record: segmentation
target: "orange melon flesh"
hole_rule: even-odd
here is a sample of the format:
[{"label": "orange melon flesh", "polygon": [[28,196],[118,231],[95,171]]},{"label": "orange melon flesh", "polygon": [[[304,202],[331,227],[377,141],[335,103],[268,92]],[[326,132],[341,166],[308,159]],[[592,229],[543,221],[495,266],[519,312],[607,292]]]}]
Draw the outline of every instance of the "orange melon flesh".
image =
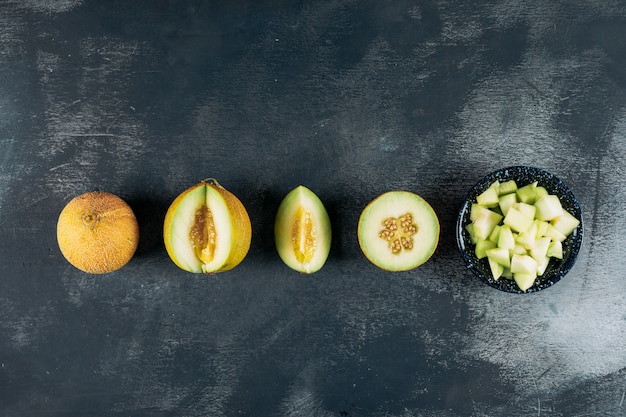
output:
[{"label": "orange melon flesh", "polygon": [[231,193],[212,180],[212,182],[202,182],[186,190],[177,197],[169,208],[164,221],[164,243],[169,256],[176,265],[186,271],[196,273],[212,273],[230,270],[239,264],[246,256],[250,246],[251,236],[251,226],[249,217],[242,203]]},{"label": "orange melon flesh", "polygon": [[279,206],[275,221],[275,243],[279,256],[287,266],[299,272],[309,274],[316,272],[322,268],[329,256],[332,232],[329,216],[321,200],[310,190],[303,186],[298,186],[287,194]]}]

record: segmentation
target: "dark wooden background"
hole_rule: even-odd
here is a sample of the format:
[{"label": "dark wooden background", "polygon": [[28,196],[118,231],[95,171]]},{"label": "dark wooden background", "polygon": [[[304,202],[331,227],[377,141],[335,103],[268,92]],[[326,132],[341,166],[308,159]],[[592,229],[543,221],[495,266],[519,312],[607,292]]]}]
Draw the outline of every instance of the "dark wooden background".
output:
[{"label": "dark wooden background", "polygon": [[[623,1],[349,1],[190,1],[2,0],[0,12],[0,415],[9,417],[86,416],[429,416],[626,416],[626,275],[624,271],[626,132],[626,7]],[[562,282],[540,293],[520,296],[502,293],[479,282],[465,268],[454,239],[455,218],[468,189],[485,174],[508,165],[533,165],[563,178],[581,202],[586,234],[578,263]],[[236,270],[214,276],[193,275],[178,269],[168,258],[161,238],[164,212],[179,192],[207,177],[215,177],[245,203],[254,225],[251,253]],[[116,193],[128,201],[139,218],[142,239],[135,258],[120,271],[101,276],[83,274],[64,261],[56,242],[56,220],[61,209],[75,195],[96,189]],[[369,200],[390,189],[412,190],[428,200],[441,218],[441,240],[433,259],[415,271],[393,274],[377,269],[364,258],[355,239],[358,216]],[[319,273],[305,277],[287,268],[275,253],[272,230],[275,212],[282,197],[299,183],[311,188],[324,201],[332,219],[334,237],[329,261]]]}]

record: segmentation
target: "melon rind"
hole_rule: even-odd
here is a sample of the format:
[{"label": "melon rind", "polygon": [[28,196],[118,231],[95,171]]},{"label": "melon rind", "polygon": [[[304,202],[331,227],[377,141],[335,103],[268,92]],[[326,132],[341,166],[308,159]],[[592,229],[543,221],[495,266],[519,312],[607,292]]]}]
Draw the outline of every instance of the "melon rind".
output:
[{"label": "melon rind", "polygon": [[[57,241],[62,254],[70,264],[84,272],[92,274],[102,274],[114,271],[121,268],[129,262],[137,249],[139,238],[139,228],[137,220],[130,206],[118,196],[105,192],[96,191],[85,193],[74,198],[64,207],[59,216],[57,223]],[[84,215],[93,215],[93,223],[85,224]]]}]

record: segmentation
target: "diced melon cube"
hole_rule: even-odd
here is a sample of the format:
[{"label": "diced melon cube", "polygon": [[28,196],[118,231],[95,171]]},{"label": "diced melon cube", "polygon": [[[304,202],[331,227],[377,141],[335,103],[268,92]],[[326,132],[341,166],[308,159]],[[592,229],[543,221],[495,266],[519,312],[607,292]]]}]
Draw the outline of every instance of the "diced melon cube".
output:
[{"label": "diced melon cube", "polygon": [[474,203],[471,205],[470,212],[470,219],[472,222],[476,220],[476,218],[478,218],[480,212],[486,208],[476,203]]},{"label": "diced melon cube", "polygon": [[547,255],[558,259],[563,259],[563,247],[561,242],[559,241],[551,241],[551,242],[548,248]]},{"label": "diced melon cube", "polygon": [[513,207],[529,218],[534,219],[536,213],[536,209],[533,205],[524,203],[523,202],[519,202],[515,204],[514,203]]},{"label": "diced melon cube", "polygon": [[488,240],[489,240],[497,244],[499,237],[500,231],[502,226],[498,225],[496,225],[493,229],[489,236],[488,235]]},{"label": "diced melon cube", "polygon": [[476,243],[475,250],[475,254],[478,259],[481,259],[487,256],[486,251],[495,247],[496,245],[495,243],[487,240],[479,239]]},{"label": "diced melon cube", "polygon": [[567,211],[563,210],[561,215],[551,220],[551,225],[560,232],[564,235],[567,236],[573,232],[577,228],[580,223],[578,219]]},{"label": "diced melon cube", "polygon": [[563,211],[561,203],[557,195],[545,195],[537,200],[534,205],[536,209],[535,217],[540,220],[549,221],[553,219],[562,215]]},{"label": "diced melon cube", "polygon": [[537,200],[546,195],[549,195],[549,193],[545,187],[541,186],[537,186],[535,189]]},{"label": "diced melon cube", "polygon": [[516,243],[521,246],[530,251],[535,245],[536,240],[537,236],[537,228],[534,223],[524,232],[519,234],[516,240]]},{"label": "diced melon cube", "polygon": [[511,273],[510,268],[504,267],[504,269],[501,276],[502,277],[509,279],[511,279],[513,278],[513,274]]},{"label": "diced melon cube", "polygon": [[552,224],[548,223],[546,227],[545,231],[543,235],[544,236],[550,237],[553,241],[557,241],[561,242],[565,240],[566,236],[556,229]]},{"label": "diced melon cube", "polygon": [[509,193],[511,194],[501,195],[499,198],[499,206],[503,214],[506,215],[508,211],[509,208],[518,202],[516,193]]},{"label": "diced melon cube", "polygon": [[514,273],[513,276],[514,279],[519,288],[523,291],[525,291],[531,287],[534,283],[536,279],[536,273]]},{"label": "diced melon cube", "polygon": [[468,233],[470,238],[470,242],[473,244],[475,244],[478,239],[475,234],[474,229],[474,223],[470,223],[465,226],[465,229]]},{"label": "diced melon cube", "polygon": [[528,255],[528,250],[521,245],[516,243],[515,247],[511,250],[511,254],[522,255]]},{"label": "diced melon cube", "polygon": [[498,247],[486,250],[486,254],[489,259],[502,265],[506,267],[510,267],[510,261],[509,250],[502,248],[496,248]]},{"label": "diced melon cube", "polygon": [[470,214],[471,223],[465,227],[471,242],[475,244],[475,254],[480,260],[486,257],[493,277],[496,281],[501,277],[514,279],[521,290],[525,291],[533,285],[537,277],[544,274],[549,265],[551,258],[563,258],[563,241],[581,222],[563,208],[558,196],[550,195],[546,188],[535,182],[519,188],[514,180],[502,182],[496,181],[477,197],[477,202],[471,205]]},{"label": "diced melon cube", "polygon": [[518,273],[527,274],[536,274],[537,268],[537,263],[531,256],[525,255],[513,255],[511,258],[511,272],[514,274]]},{"label": "diced melon cube", "polygon": [[497,246],[500,248],[508,249],[509,250],[515,248],[515,238],[511,230],[510,226],[505,224],[500,227],[500,231],[498,239]]},{"label": "diced melon cube", "polygon": [[538,182],[534,182],[518,189],[516,192],[520,201],[529,204],[533,204],[537,198],[536,189]]},{"label": "diced melon cube", "polygon": [[485,207],[489,207],[490,208],[498,206],[498,193],[499,185],[497,181],[489,185],[489,188],[477,196],[477,203]]},{"label": "diced melon cube", "polygon": [[544,221],[538,220],[534,220],[534,225],[537,229],[537,238],[543,237],[545,234],[545,232],[549,223]]},{"label": "diced melon cube", "polygon": [[530,256],[534,259],[539,263],[547,256],[551,239],[548,237],[543,237],[535,240],[535,245],[530,250]]},{"label": "diced melon cube", "polygon": [[538,260],[537,275],[539,276],[543,275],[545,272],[549,264],[550,260],[550,258],[546,256],[539,261]]},{"label": "diced melon cube", "polygon": [[533,218],[527,216],[523,214],[518,210],[513,207],[511,207],[504,218],[504,224],[507,224],[513,231],[521,233],[526,231],[531,226],[533,222]]},{"label": "diced melon cube", "polygon": [[501,276],[504,271],[504,266],[488,258],[488,261],[492,275],[494,279],[494,280],[498,280]]},{"label": "diced melon cube", "polygon": [[500,196],[511,193],[514,193],[518,188],[516,183],[515,180],[509,180],[498,184],[500,185],[498,190]]},{"label": "diced melon cube", "polygon": [[478,204],[476,208],[472,207],[472,212],[474,212],[475,219],[474,220],[474,232],[476,236],[480,239],[487,239],[493,230],[493,228],[499,224],[503,217],[499,214],[479,205]]}]

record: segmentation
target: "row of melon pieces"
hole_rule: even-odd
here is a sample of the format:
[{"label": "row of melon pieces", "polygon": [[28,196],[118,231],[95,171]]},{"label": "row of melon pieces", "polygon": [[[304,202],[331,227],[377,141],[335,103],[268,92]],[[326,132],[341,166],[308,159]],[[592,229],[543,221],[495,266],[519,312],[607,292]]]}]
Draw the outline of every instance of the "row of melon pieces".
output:
[{"label": "row of melon pieces", "polygon": [[[166,250],[173,262],[183,270],[195,273],[215,273],[229,270],[240,264],[246,256],[251,246],[252,227],[248,213],[240,200],[213,179],[207,179],[185,190],[171,204],[164,218],[163,235]],[[61,212],[57,225],[57,238],[62,254],[74,266],[88,273],[105,273],[119,269],[131,259],[138,245],[139,226],[132,210],[120,197],[104,192],[90,192],[74,198]],[[438,243],[439,223],[434,211],[428,203],[416,194],[405,191],[390,191],[379,196],[366,206],[358,221],[358,240],[364,254],[376,266],[389,271],[406,271],[419,266],[431,257]],[[277,252],[286,265],[301,273],[314,273],[323,267],[329,255],[331,243],[331,222],[323,203],[312,191],[299,185],[285,196],[275,214],[274,237]]]},{"label": "row of melon pieces", "polygon": [[478,259],[487,258],[493,278],[497,281],[500,277],[513,278],[521,290],[530,289],[537,277],[544,274],[551,258],[563,259],[562,243],[578,226],[580,221],[563,207],[558,197],[550,193],[536,182],[521,187],[513,180],[502,182],[496,180],[483,192],[477,196],[476,202],[471,205],[470,217],[471,223],[465,226],[471,240],[475,245],[475,253]]},{"label": "row of melon pieces", "polygon": [[[204,181],[182,193],[171,205],[165,217],[164,232],[165,247],[172,260],[185,271],[211,273],[225,271],[233,268],[243,260],[250,246],[251,223],[243,204],[231,193],[214,181]],[[358,241],[365,256],[374,264],[383,269],[393,271],[403,271],[415,268],[429,259],[437,246],[439,234],[439,222],[431,206],[414,193],[403,191],[390,191],[379,196],[363,210],[358,223]],[[279,205],[275,218],[274,231],[275,246],[280,257],[287,266],[302,273],[314,273],[321,269],[329,256],[332,232],[330,218],[322,201],[309,189],[300,185],[287,194]]]}]

